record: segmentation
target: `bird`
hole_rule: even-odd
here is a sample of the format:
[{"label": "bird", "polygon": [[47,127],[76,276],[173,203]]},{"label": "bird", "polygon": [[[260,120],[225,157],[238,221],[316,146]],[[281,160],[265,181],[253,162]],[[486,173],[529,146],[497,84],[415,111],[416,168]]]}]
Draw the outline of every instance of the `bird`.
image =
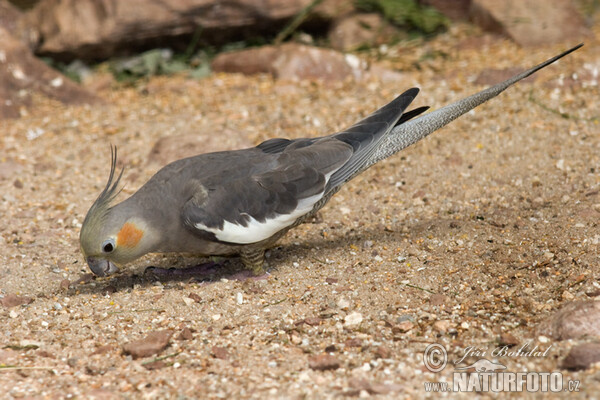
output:
[{"label": "bird", "polygon": [[582,43],[505,81],[429,113],[426,106],[406,111],[419,92],[418,88],[408,89],[389,103],[347,129],[327,136],[296,139],[275,138],[267,140],[255,147],[238,150],[207,153],[175,161],[162,168],[132,195],[118,204],[113,204],[120,191],[119,185],[124,169],[117,174],[117,149],[111,145],[111,166],[107,183],[87,213],[80,231],[80,249],[91,271],[99,277],[117,273],[121,266],[150,253],[182,253],[206,256],[220,255],[224,256],[239,255],[244,267],[256,276],[265,272],[265,251],[271,247],[288,231],[314,216],[344,184],[376,163],[415,143],[481,104],[498,95],[509,87],[581,47]]}]

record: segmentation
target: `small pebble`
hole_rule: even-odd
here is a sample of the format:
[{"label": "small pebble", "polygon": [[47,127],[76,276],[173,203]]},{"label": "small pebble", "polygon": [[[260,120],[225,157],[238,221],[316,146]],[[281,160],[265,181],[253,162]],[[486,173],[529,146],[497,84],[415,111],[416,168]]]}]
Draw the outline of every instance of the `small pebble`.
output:
[{"label": "small pebble", "polygon": [[363,321],[363,317],[361,313],[355,312],[351,313],[345,317],[344,322],[344,327],[348,328],[352,328],[358,326]]},{"label": "small pebble", "polygon": [[350,302],[344,298],[341,298],[338,302],[338,307],[343,310],[349,309],[350,305]]},{"label": "small pebble", "polygon": [[334,370],[340,368],[340,362],[335,356],[328,354],[320,354],[309,358],[309,365],[311,369],[316,370],[324,371],[325,370]]}]

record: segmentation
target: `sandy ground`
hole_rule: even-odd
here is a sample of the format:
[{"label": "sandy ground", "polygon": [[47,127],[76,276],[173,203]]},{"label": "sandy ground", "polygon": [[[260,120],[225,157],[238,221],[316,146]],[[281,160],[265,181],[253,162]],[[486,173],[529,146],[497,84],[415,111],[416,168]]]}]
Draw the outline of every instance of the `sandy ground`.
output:
[{"label": "sandy ground", "polygon": [[[520,84],[423,141],[364,173],[345,187],[313,222],[291,231],[269,255],[269,279],[247,280],[239,278],[236,258],[205,279],[159,280],[143,274],[146,266],[180,267],[204,261],[176,255],[150,255],[127,266],[118,276],[92,280],[79,252],[78,235],[85,213],[104,185],[109,170],[110,144],[117,144],[125,170],[123,200],[162,166],[148,156],[159,138],[195,134],[208,139],[210,151],[274,137],[320,136],[348,126],[410,86],[423,90],[414,104],[439,107],[484,88],[472,83],[481,71],[532,66],[565,49],[567,45],[525,50],[501,39],[473,39],[452,31],[429,42],[391,49],[382,63],[404,70],[402,81],[334,84],[275,82],[268,76],[250,77],[219,75],[195,82],[184,77],[156,78],[131,88],[113,85],[99,92],[107,100],[106,106],[67,108],[42,100],[21,120],[0,122],[0,294],[29,296],[31,304],[0,308],[0,386],[3,398],[267,398],[314,399],[348,397],[405,398],[440,397],[426,392],[425,382],[452,381],[454,365],[470,347],[489,352],[502,344],[514,344],[513,350],[530,341],[546,354],[537,357],[472,355],[461,366],[485,358],[501,363],[511,372],[562,372],[564,380],[580,380],[579,395],[596,396],[600,389],[600,368],[574,372],[560,369],[561,362],[574,342],[557,342],[536,335],[535,326],[568,302],[592,299],[600,293],[598,258],[600,203],[600,93],[592,72],[600,67],[599,43],[590,40],[583,49],[537,74],[535,82]],[[163,329],[173,331],[167,347],[151,357],[133,358],[122,350],[126,344]],[[440,373],[428,372],[422,358],[427,346],[438,342],[447,349],[449,365]],[[566,119],[549,109],[567,114]]]}]

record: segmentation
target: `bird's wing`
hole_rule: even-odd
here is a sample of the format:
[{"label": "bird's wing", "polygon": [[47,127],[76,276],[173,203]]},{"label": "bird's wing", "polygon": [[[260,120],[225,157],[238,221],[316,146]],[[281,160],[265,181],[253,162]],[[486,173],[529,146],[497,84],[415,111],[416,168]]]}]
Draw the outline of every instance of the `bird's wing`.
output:
[{"label": "bird's wing", "polygon": [[248,153],[248,165],[239,165],[240,169],[252,170],[249,164],[257,162],[255,157],[273,158],[261,172],[257,172],[229,180],[223,176],[222,183],[205,187],[200,183],[192,197],[182,208],[182,219],[187,228],[196,234],[206,239],[229,243],[242,244],[256,243],[269,238],[278,232],[294,224],[297,219],[313,210],[314,205],[324,197],[326,186],[332,174],[343,166],[353,156],[352,147],[346,143],[330,138],[324,138],[312,143],[306,143],[301,141],[289,143],[280,154],[271,155],[251,149]]},{"label": "bird's wing", "polygon": [[[323,138],[287,139],[271,139],[248,151],[248,158],[234,166],[239,171],[255,171],[239,175],[232,180],[227,176],[218,177],[211,187],[196,186],[196,192],[182,209],[182,218],[188,229],[205,238],[229,243],[244,244],[256,243],[269,238],[278,232],[292,225],[301,217],[312,211],[321,199],[362,170],[364,163],[371,158],[383,136],[401,121],[405,121],[423,112],[427,108],[419,108],[410,112],[402,120],[402,114],[418,93],[418,88],[408,90],[358,123],[343,131]],[[263,164],[266,159],[272,159],[273,163],[265,163],[266,167],[256,172],[256,164]]]}]

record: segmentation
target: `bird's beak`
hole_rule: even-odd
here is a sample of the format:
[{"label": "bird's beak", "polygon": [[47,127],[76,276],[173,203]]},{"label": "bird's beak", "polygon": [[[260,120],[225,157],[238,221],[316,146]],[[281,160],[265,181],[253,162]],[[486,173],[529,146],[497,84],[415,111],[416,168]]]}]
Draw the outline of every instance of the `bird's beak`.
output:
[{"label": "bird's beak", "polygon": [[118,267],[110,261],[106,259],[99,258],[87,257],[86,260],[91,271],[96,275],[101,277],[105,276],[110,275],[119,271]]}]

